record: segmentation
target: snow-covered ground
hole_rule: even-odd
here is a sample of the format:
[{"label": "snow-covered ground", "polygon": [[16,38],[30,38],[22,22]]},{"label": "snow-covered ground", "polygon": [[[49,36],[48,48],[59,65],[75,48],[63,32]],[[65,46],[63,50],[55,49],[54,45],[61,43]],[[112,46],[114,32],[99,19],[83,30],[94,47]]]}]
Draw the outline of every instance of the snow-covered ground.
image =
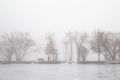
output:
[{"label": "snow-covered ground", "polygon": [[7,64],[3,65],[0,65],[0,80],[119,80],[120,78],[120,65],[108,65],[110,64],[103,65],[87,64]]}]

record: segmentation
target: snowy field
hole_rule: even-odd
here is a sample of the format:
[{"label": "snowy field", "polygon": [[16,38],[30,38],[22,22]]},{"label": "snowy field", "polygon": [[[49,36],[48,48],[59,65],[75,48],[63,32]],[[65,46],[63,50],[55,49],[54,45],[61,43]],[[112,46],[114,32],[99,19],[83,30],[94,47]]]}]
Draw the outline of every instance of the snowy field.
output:
[{"label": "snowy field", "polygon": [[2,65],[1,63],[0,68],[0,80],[120,80],[120,65],[103,65],[87,64],[77,64],[79,65],[75,64],[52,64],[54,65],[50,64],[8,64]]}]

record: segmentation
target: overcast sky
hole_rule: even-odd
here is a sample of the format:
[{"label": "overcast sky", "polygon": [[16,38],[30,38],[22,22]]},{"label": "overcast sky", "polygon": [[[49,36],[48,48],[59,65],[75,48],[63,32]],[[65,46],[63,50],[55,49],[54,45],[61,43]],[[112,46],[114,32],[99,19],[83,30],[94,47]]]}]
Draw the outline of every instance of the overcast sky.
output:
[{"label": "overcast sky", "polygon": [[63,36],[60,34],[62,34],[67,31],[70,31],[77,30],[81,32],[85,32],[83,31],[89,32],[93,31],[96,29],[113,31],[114,32],[120,32],[120,0],[0,0],[0,33],[7,32],[17,31],[30,32],[32,36],[36,38],[36,39],[41,36],[45,36],[42,34],[49,32],[54,32],[58,35],[56,36]]},{"label": "overcast sky", "polygon": [[63,31],[72,30],[87,31],[91,31],[95,29],[103,29],[108,30],[119,31],[120,21],[120,1],[118,0],[0,0],[0,31],[5,31],[3,32],[10,31],[20,31],[39,32],[44,32],[53,31],[57,32],[59,29],[59,32]]}]

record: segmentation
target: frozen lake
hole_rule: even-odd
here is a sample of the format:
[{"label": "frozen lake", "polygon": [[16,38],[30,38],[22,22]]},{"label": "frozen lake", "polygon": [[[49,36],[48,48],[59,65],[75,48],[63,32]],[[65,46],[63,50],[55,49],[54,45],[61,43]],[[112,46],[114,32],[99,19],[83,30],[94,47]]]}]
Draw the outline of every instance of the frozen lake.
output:
[{"label": "frozen lake", "polygon": [[87,64],[52,64],[54,65],[50,64],[8,64],[2,65],[1,63],[0,68],[0,80],[119,80],[120,78],[120,65],[110,65],[112,64],[104,65]]}]

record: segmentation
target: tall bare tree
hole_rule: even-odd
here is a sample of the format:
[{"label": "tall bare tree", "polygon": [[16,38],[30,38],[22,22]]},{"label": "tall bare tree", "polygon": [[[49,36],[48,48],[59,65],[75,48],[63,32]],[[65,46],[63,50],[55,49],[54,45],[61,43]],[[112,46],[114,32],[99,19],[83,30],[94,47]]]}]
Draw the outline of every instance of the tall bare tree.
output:
[{"label": "tall bare tree", "polygon": [[77,61],[79,62],[80,60],[85,61],[88,53],[88,48],[86,46],[87,41],[88,37],[88,34],[84,33],[80,33],[76,31],[77,32],[68,32],[66,33],[66,37],[64,41],[65,48],[66,52],[66,60],[69,61],[73,61],[73,56],[75,56],[76,54],[72,54],[75,53],[77,52]]},{"label": "tall bare tree", "polygon": [[120,34],[111,32],[105,32],[102,39],[101,40],[103,52],[104,57],[108,60],[112,60],[113,61],[117,60],[117,58],[120,52],[119,53],[120,49]]},{"label": "tall bare tree", "polygon": [[[80,33],[76,31],[74,34],[74,42],[76,47],[77,53],[77,60],[79,63],[80,59],[80,58],[83,59],[80,57],[84,57],[82,55],[86,56],[84,54],[86,53],[82,52],[84,53],[81,52],[83,51],[88,52],[87,48],[85,48],[88,37],[88,34],[84,33]],[[83,48],[85,50],[82,50]]]},{"label": "tall bare tree", "polygon": [[51,62],[57,61],[57,50],[55,45],[54,34],[48,34],[46,38],[47,40],[46,48],[45,49],[46,53],[48,56],[48,61],[53,61]]},{"label": "tall bare tree", "polygon": [[68,48],[68,55],[67,53],[68,57],[68,61],[72,61],[73,57],[73,50],[74,40],[72,32],[68,32],[64,35],[66,35],[66,48]]},{"label": "tall bare tree", "polygon": [[90,41],[90,45],[92,50],[96,53],[98,53],[98,61],[100,61],[100,57],[102,52],[102,50],[101,46],[102,48],[101,43],[102,45],[101,41],[103,34],[103,32],[98,30],[94,32]]},{"label": "tall bare tree", "polygon": [[12,56],[15,55],[16,61],[20,61],[29,53],[30,53],[34,44],[34,42],[31,38],[29,34],[29,33],[14,32],[13,32],[9,34],[7,34],[7,33],[2,36],[2,40],[1,43],[3,46],[2,45],[2,50],[1,50],[6,56],[7,58],[8,56],[8,60],[11,60]]}]

